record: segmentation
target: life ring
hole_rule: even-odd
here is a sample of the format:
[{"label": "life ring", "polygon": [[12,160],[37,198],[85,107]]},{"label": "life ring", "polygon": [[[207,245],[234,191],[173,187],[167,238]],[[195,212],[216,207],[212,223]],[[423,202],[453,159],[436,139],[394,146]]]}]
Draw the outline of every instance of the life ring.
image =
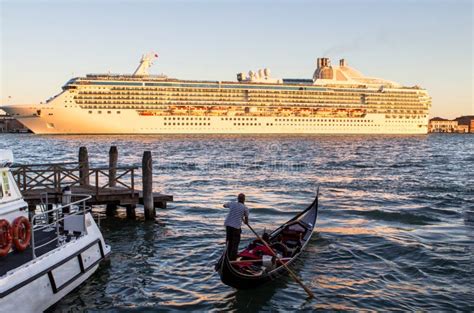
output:
[{"label": "life ring", "polygon": [[8,221],[4,219],[0,220],[0,257],[6,256],[9,252],[12,246],[12,242],[11,227]]},{"label": "life ring", "polygon": [[24,216],[20,216],[15,219],[12,225],[12,232],[11,230],[14,245],[17,251],[23,251],[29,246],[31,238],[31,225],[28,219]]}]

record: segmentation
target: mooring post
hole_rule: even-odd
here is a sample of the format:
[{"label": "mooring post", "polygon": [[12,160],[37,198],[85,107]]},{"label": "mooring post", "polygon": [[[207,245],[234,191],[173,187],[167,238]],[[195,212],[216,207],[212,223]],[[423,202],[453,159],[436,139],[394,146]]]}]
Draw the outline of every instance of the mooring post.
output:
[{"label": "mooring post", "polygon": [[28,204],[29,217],[30,219],[30,221],[35,214],[36,210],[36,204]]},{"label": "mooring post", "polygon": [[89,167],[88,152],[86,147],[80,147],[79,150],[79,174],[80,186],[86,186],[90,184],[89,175]]},{"label": "mooring post", "polygon": [[[116,177],[118,158],[118,151],[116,146],[111,146],[109,152],[109,187],[115,187],[116,185]],[[116,212],[117,208],[117,204],[113,203],[108,203],[106,206],[106,215],[109,216],[114,216]]]},{"label": "mooring post", "polygon": [[[49,212],[48,215],[48,223],[50,224],[54,223],[54,214],[56,213],[52,212]],[[49,211],[54,209],[54,205],[53,204],[49,204],[46,206],[46,210]]]},{"label": "mooring post", "polygon": [[131,219],[135,219],[136,217],[136,213],[135,208],[136,210],[136,205],[132,204],[128,205],[126,205],[126,214],[127,218]]},{"label": "mooring post", "polygon": [[152,163],[152,158],[151,151],[145,151],[143,155],[142,164],[142,169],[143,199],[144,211],[146,220],[154,220],[156,213],[154,206],[153,199],[153,186]]},{"label": "mooring post", "polygon": [[117,204],[113,203],[107,203],[106,206],[106,216],[112,217],[116,215],[115,214],[117,209]]},{"label": "mooring post", "polygon": [[111,146],[109,152],[109,187],[115,187],[116,185],[116,177],[118,158],[118,150],[116,146]]}]

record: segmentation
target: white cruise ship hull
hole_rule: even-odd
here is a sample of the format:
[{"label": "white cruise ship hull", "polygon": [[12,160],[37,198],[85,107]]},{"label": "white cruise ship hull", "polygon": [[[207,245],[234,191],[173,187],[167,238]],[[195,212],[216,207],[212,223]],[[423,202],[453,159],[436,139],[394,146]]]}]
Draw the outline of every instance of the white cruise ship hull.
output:
[{"label": "white cruise ship hull", "polygon": [[[13,116],[34,133],[39,134],[426,134],[428,130],[427,126],[428,122],[426,118],[387,119],[384,114],[367,114],[363,118],[305,117],[279,117],[213,116],[180,115],[170,116],[148,116],[140,115],[137,110],[125,109],[96,109],[90,110],[77,107],[68,107],[55,105],[48,106],[44,105],[39,107],[27,106],[9,106],[1,108]],[[35,112],[41,111],[40,116]]]},{"label": "white cruise ship hull", "polygon": [[72,78],[62,87],[63,91],[50,99],[44,104],[36,106],[9,106],[2,108],[35,133],[40,134],[427,134],[428,118],[431,98],[426,91],[418,86],[406,87],[391,81],[365,76],[347,65],[343,58],[338,66],[331,66],[329,58],[317,58],[317,68],[312,79],[276,79],[271,77],[269,70],[250,71],[248,77],[243,73],[238,73],[236,82],[225,81],[185,80],[149,75],[147,70],[158,54],[150,53],[142,57],[140,65],[133,75],[105,74],[94,74]]}]

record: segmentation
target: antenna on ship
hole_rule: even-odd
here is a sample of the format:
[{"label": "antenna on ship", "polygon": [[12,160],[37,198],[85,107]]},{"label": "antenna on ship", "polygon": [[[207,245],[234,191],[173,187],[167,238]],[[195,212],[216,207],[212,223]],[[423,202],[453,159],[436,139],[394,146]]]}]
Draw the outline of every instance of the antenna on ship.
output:
[{"label": "antenna on ship", "polygon": [[158,58],[158,54],[154,52],[149,52],[151,53],[145,54],[142,57],[139,65],[133,74],[135,76],[149,76],[148,69],[153,65],[153,61],[157,58]]}]

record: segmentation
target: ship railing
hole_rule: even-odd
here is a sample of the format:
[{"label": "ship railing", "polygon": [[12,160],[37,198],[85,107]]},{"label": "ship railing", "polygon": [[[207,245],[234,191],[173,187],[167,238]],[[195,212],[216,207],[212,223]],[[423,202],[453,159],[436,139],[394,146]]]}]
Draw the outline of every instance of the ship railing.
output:
[{"label": "ship railing", "polygon": [[[87,234],[86,219],[86,212],[90,211],[90,207],[86,206],[86,202],[91,199],[91,195],[77,194],[72,194],[67,196],[63,196],[63,202],[69,202],[58,205],[50,204],[48,194],[43,193],[41,203],[47,209],[33,215],[31,219],[32,230],[31,233],[31,240],[32,256],[34,260],[37,256],[37,250],[52,244],[56,242],[55,248],[62,244],[66,238],[66,235],[61,235],[62,230],[80,234],[82,236]],[[55,232],[53,237],[48,237],[47,241],[36,244],[35,235],[41,231]],[[67,230],[69,222],[73,226]],[[74,218],[73,216],[78,216],[78,218]],[[51,209],[47,208],[54,207]]]}]

